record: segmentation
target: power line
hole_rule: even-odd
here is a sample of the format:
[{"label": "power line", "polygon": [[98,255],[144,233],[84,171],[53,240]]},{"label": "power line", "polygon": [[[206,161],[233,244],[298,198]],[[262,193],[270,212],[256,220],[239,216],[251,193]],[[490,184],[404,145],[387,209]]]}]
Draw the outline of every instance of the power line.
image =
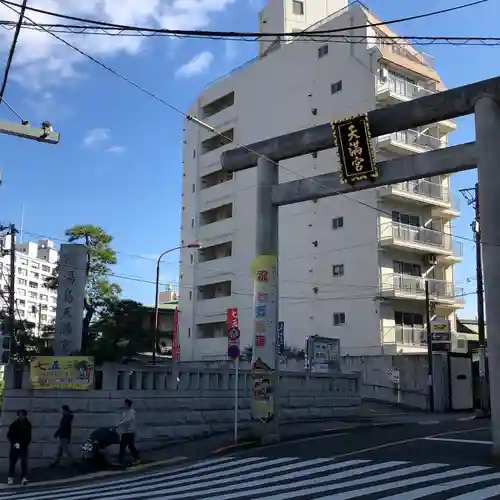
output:
[{"label": "power line", "polygon": [[[495,47],[500,45],[500,37],[458,36],[431,36],[397,35],[390,36],[374,35],[334,35],[309,33],[303,34],[295,32],[291,35],[282,35],[301,42],[328,43],[353,44],[364,44],[368,41],[394,42],[401,42],[415,46],[447,45],[456,46],[476,46]],[[39,23],[36,27],[29,23],[23,23],[22,28],[39,32],[46,31],[52,33],[92,36],[127,37],[140,37],[149,38],[161,36],[182,39],[205,39],[217,41],[238,41],[250,43],[266,40],[266,34],[258,38],[249,38],[243,35],[236,36],[182,35],[158,32],[154,33],[145,33],[138,29],[124,30],[120,28],[107,28],[92,26],[87,26]],[[16,26],[12,21],[0,21],[0,27],[10,31]],[[277,37],[271,37],[273,41]]]},{"label": "power line", "polygon": [[[211,126],[194,116],[187,114],[179,108],[128,78],[89,54],[85,52],[63,38],[43,28],[43,30],[80,54],[115,76],[181,115],[189,121],[193,122],[199,126],[222,138],[229,143],[233,142],[232,139],[217,131]],[[365,207],[376,211],[392,218],[392,213],[371,205],[341,192],[332,189],[311,178],[306,177],[299,173],[253,150],[247,146],[239,143],[233,143],[237,146],[245,149],[259,157],[266,159],[279,167],[297,177],[317,185],[333,195],[339,195],[351,200]],[[474,242],[473,239],[448,233],[441,232],[457,239]],[[39,25],[25,15],[26,19],[38,27]],[[415,228],[422,229],[429,229],[424,226],[415,226]],[[17,11],[8,5],[5,6],[17,13]],[[490,244],[483,241],[483,245]],[[4,0],[0,3],[6,3]]]},{"label": "power line", "polygon": [[[30,7],[26,7],[27,10],[57,18],[123,30],[127,30],[158,33],[163,33],[182,36],[220,36],[253,37],[258,39],[264,36],[278,37],[287,36],[297,36],[297,33],[277,32],[268,33],[254,32],[219,31],[203,30],[181,30],[159,29],[127,25],[113,23],[74,16],[66,15],[51,11]],[[475,1],[448,8],[417,15],[404,17],[383,22],[374,23],[370,23],[370,26],[383,26],[421,19],[452,12],[471,7],[488,2],[490,0],[475,0]],[[360,29],[366,29],[366,24],[328,30],[314,30],[313,36],[324,34],[338,33]],[[12,7],[22,8],[22,5],[8,0],[3,0],[0,2],[10,9],[15,11]],[[306,36],[310,33],[307,30],[300,32],[300,36]],[[368,10],[361,2],[356,2]],[[338,13],[349,8],[339,9]]]},{"label": "power line", "polygon": [[2,82],[0,89],[0,104],[2,102],[6,87],[10,70],[12,63],[17,43],[19,37],[24,15],[26,8],[27,0],[23,0],[23,2],[21,6],[21,10],[19,14],[19,18],[17,22],[12,42],[10,47]]}]

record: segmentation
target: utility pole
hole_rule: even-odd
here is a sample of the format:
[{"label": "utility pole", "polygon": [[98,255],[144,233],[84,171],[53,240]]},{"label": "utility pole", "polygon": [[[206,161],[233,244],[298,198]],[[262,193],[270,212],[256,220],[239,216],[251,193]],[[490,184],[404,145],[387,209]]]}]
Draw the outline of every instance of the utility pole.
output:
[{"label": "utility pole", "polygon": [[434,413],[434,395],[433,372],[433,352],[432,341],[431,320],[430,299],[429,282],[426,278],[425,283],[425,296],[426,318],[427,351],[428,369],[428,387],[429,411]]},{"label": "utility pole", "polygon": [[468,202],[468,204],[473,206],[475,211],[475,218],[471,225],[474,234],[476,247],[476,280],[478,327],[479,357],[480,397],[480,407],[482,412],[487,415],[490,411],[490,398],[488,368],[488,361],[486,355],[485,315],[484,306],[483,272],[482,259],[482,246],[480,218],[479,185],[477,182],[474,188],[462,189],[460,192]]}]

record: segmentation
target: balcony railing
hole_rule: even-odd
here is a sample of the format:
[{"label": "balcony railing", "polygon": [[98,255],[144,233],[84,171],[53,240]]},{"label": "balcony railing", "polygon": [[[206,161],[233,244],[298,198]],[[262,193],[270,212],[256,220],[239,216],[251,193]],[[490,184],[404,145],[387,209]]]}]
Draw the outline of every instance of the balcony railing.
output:
[{"label": "balcony railing", "polygon": [[391,76],[389,76],[384,80],[378,80],[378,90],[389,90],[394,93],[411,99],[426,96],[435,93],[434,91],[430,90],[407,81],[406,80]]},{"label": "balcony railing", "polygon": [[[381,287],[381,291],[392,291],[423,297],[425,297],[425,285],[426,279],[422,277],[402,274],[391,274],[393,275],[383,276]],[[440,280],[429,279],[429,295],[434,298],[455,299],[463,296],[463,289],[454,286],[451,282]]]},{"label": "balcony railing", "polygon": [[397,42],[390,38],[385,34],[379,30],[375,30],[376,36],[381,37],[376,39],[375,38],[375,43],[381,50],[384,46],[390,48],[392,52],[408,59],[413,62],[418,62],[433,69],[435,68],[435,61],[434,57],[421,51],[413,50],[410,51],[404,44]]},{"label": "balcony railing", "polygon": [[383,339],[384,343],[393,343],[387,339],[395,338],[394,343],[406,345],[415,345],[420,346],[425,342],[426,336],[426,328],[422,325],[407,326],[399,325],[395,325],[390,327],[383,327]]},{"label": "balcony railing", "polygon": [[415,147],[426,150],[432,150],[446,147],[446,140],[438,137],[432,136],[417,130],[410,129],[410,130],[396,132],[391,134],[384,135],[379,137],[379,141],[383,140],[390,137],[393,142],[400,143],[407,146]]},{"label": "balcony railing", "polygon": [[450,251],[452,250],[452,240],[451,235],[438,231],[413,225],[396,222],[390,222],[381,226],[381,239],[393,238],[395,240],[416,244],[428,245],[434,247]]},{"label": "balcony railing", "polygon": [[434,183],[425,179],[408,181],[395,184],[393,188],[413,194],[428,197],[449,204],[454,208],[459,209],[459,202],[457,197],[453,196],[448,187],[440,184]]}]

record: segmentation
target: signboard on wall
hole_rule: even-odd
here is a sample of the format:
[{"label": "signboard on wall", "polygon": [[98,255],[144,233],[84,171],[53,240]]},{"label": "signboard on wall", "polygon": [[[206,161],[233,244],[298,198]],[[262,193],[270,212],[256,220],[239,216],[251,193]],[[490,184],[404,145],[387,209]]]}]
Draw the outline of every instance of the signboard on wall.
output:
[{"label": "signboard on wall", "polygon": [[57,389],[80,390],[87,390],[93,388],[94,378],[94,361],[92,357],[70,356],[42,356],[33,358],[30,364],[30,378],[33,389]]}]

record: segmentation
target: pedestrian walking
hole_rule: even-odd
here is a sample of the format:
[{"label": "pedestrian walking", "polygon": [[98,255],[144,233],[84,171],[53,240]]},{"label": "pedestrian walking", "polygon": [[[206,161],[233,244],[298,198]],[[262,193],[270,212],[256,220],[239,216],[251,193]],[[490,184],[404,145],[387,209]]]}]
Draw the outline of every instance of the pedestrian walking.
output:
[{"label": "pedestrian walking", "polygon": [[121,420],[117,426],[121,431],[121,435],[119,457],[119,462],[123,462],[125,452],[128,446],[135,463],[139,463],[139,453],[135,446],[136,422],[136,415],[135,411],[132,407],[132,401],[129,399],[125,399],[124,404],[124,409]]},{"label": "pedestrian walking", "polygon": [[27,417],[27,411],[23,409],[17,412],[17,419],[12,422],[8,429],[7,438],[10,444],[8,484],[10,485],[14,484],[15,469],[18,460],[21,460],[21,483],[25,486],[28,482],[27,478],[28,460],[28,452],[31,441],[32,433],[32,426]]},{"label": "pedestrian walking", "polygon": [[73,415],[68,405],[63,405],[61,409],[62,415],[58,428],[54,436],[58,441],[58,447],[56,456],[54,461],[51,465],[52,468],[58,465],[64,453],[75,465],[75,461],[70,448],[72,429]]}]

